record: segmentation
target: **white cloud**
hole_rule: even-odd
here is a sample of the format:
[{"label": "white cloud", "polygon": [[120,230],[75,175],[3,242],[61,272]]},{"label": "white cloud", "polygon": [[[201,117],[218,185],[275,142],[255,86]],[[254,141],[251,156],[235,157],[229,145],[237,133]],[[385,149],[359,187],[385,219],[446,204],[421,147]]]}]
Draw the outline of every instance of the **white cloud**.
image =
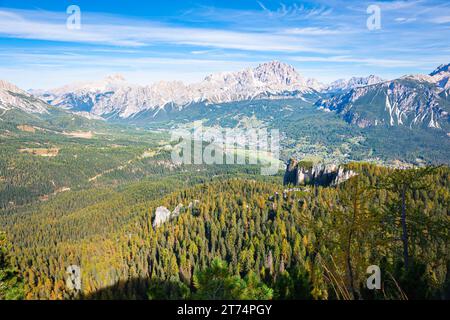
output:
[{"label": "white cloud", "polygon": [[[345,0],[317,0],[322,6],[313,7],[271,4],[261,2],[265,9],[254,3],[253,9],[192,8],[192,12],[167,18],[165,24],[154,21],[82,11],[82,30],[67,30],[66,25],[67,14],[35,10],[24,10],[0,9],[0,36],[4,45],[0,54],[0,73],[24,87],[54,86],[75,80],[95,79],[99,76],[117,72],[124,73],[142,84],[162,79],[180,79],[186,81],[197,81],[208,73],[237,70],[256,63],[275,59],[288,62],[311,72],[307,76],[333,80],[345,76],[369,73],[374,73],[387,78],[391,75],[399,76],[407,72],[416,73],[448,61],[448,40],[450,29],[445,23],[450,22],[449,7],[436,0],[418,1],[369,1],[349,3]],[[379,3],[382,8],[383,29],[378,32],[369,32],[366,27],[366,3]],[[51,42],[30,41],[33,45],[25,50],[4,38],[47,40]]]},{"label": "white cloud", "polygon": [[407,23],[417,21],[417,18],[411,18],[399,17],[395,19],[396,22],[403,23]]},{"label": "white cloud", "polygon": [[450,16],[442,16],[438,17],[431,19],[431,22],[438,24],[445,24],[450,23]]},{"label": "white cloud", "polygon": [[411,8],[414,8],[425,3],[425,1],[424,0],[410,1],[403,1],[399,1],[385,2],[381,2],[375,3],[381,6],[383,10],[403,10]]},{"label": "white cloud", "polygon": [[272,10],[267,7],[262,1],[257,1],[260,7],[267,16],[271,18],[286,19],[297,19],[317,17],[330,15],[333,11],[333,9],[325,6],[318,6],[310,8],[305,7],[305,5],[301,3],[295,3],[288,5],[281,3],[279,5],[276,9]]},{"label": "white cloud", "polygon": [[416,67],[419,65],[428,65],[431,63],[435,63],[436,65],[441,61],[443,61],[441,57],[431,58],[431,57],[423,60],[411,59],[397,59],[375,58],[361,58],[349,56],[333,56],[327,57],[303,56],[301,57],[291,57],[290,59],[294,61],[301,62],[312,62],[335,63],[357,63],[369,66],[373,66],[387,68],[412,67]]},{"label": "white cloud", "polygon": [[295,35],[333,35],[346,33],[350,33],[349,29],[344,31],[345,30],[327,28],[307,27],[305,28],[291,28],[283,30],[282,33],[286,34]]},{"label": "white cloud", "polygon": [[133,21],[116,18],[109,19],[112,23],[103,23],[95,24],[90,21],[107,21],[101,17],[91,16],[87,23],[82,21],[81,30],[67,30],[64,19],[48,19],[47,13],[43,12],[38,17],[35,12],[21,11],[13,11],[0,10],[0,34],[16,38],[98,44],[131,47],[141,47],[162,44],[197,46],[201,47],[231,49],[253,51],[304,52],[331,53],[337,51],[324,48],[319,44],[309,39],[302,39],[297,36],[281,35],[274,32],[270,33],[256,32],[247,32],[213,29],[178,27],[140,21]]}]

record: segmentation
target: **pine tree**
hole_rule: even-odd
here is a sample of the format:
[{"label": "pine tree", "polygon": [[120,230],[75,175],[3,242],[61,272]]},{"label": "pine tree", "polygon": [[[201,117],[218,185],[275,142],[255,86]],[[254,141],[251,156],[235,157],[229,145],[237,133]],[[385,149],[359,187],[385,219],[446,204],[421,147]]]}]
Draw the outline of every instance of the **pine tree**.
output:
[{"label": "pine tree", "polygon": [[20,280],[16,271],[11,267],[9,259],[10,259],[9,252],[11,245],[7,240],[5,232],[0,232],[0,300],[20,300],[24,298],[23,285],[22,281]]}]

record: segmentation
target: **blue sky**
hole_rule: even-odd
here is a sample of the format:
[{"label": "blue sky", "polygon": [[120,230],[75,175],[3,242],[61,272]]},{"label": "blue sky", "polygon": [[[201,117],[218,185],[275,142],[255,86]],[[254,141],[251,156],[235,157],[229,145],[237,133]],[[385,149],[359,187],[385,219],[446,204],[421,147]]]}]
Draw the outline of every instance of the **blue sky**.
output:
[{"label": "blue sky", "polygon": [[[238,70],[272,60],[278,60],[294,65],[303,75],[327,82],[341,78],[376,74],[388,79],[411,73],[429,73],[441,63],[450,63],[450,2],[445,0],[375,1],[324,0],[308,1],[229,0],[219,1],[174,0],[170,1],[78,0],[67,1],[61,0],[0,0],[0,78],[10,81],[24,88],[46,88],[57,87],[71,82],[100,79],[110,74],[121,73],[131,82],[146,84],[160,80],[199,81],[209,73]],[[81,11],[81,30],[69,30],[66,25],[68,16],[66,12],[68,5],[78,5]],[[368,30],[366,22],[370,15],[366,12],[369,5],[378,5],[381,11],[381,30]]]}]

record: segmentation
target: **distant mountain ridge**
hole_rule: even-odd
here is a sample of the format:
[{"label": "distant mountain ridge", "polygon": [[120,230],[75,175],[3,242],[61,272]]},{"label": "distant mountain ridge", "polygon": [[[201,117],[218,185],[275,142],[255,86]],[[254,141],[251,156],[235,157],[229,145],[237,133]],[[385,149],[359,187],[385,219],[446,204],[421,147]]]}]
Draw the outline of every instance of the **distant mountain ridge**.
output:
[{"label": "distant mountain ridge", "polygon": [[208,76],[201,82],[187,85],[179,81],[162,81],[146,86],[129,85],[121,76],[110,77],[99,82],[66,86],[45,92],[41,91],[34,92],[41,98],[50,104],[77,111],[86,111],[99,116],[116,116],[123,119],[130,118],[140,113],[150,111],[155,116],[168,105],[175,106],[175,109],[180,109],[189,104],[203,102],[208,104],[233,102],[238,101],[257,99],[295,98],[312,99],[311,102],[319,97],[317,92],[323,89],[324,85],[314,79],[305,79],[290,65],[276,61],[261,64],[255,68],[249,68],[241,71],[212,74]]},{"label": "distant mountain ridge", "polygon": [[351,159],[383,162],[397,160],[415,164],[430,163],[448,163],[450,146],[450,89],[448,89],[449,65],[442,65],[428,75],[409,75],[393,80],[380,81],[378,77],[355,78],[333,84],[333,92],[329,91],[331,86],[324,85],[303,77],[292,67],[282,63],[274,62],[241,71],[210,75],[196,85],[173,81],[162,81],[148,86],[132,85],[119,75],[114,75],[99,81],[65,86],[55,90],[26,92],[5,81],[0,82],[0,136],[19,134],[24,125],[61,134],[65,132],[109,128],[116,131],[116,124],[165,131],[174,128],[192,128],[192,122],[201,121],[205,127],[238,128],[272,128],[279,129],[283,137],[281,144],[283,152],[292,152],[296,158],[305,159],[320,157],[327,163],[342,163]]},{"label": "distant mountain ridge", "polygon": [[[32,95],[4,81],[0,82],[0,109],[7,110],[14,108],[30,113],[46,113],[48,104],[93,119],[113,119],[123,121],[138,119],[149,121],[174,118],[179,111],[204,106],[236,102],[281,99],[297,99],[323,110],[334,112],[348,122],[363,128],[377,126],[396,126],[419,127],[450,130],[450,64],[440,66],[428,75],[407,75],[397,79],[387,81],[375,75],[364,77],[354,77],[348,80],[338,80],[326,86],[314,79],[306,79],[288,64],[276,61],[272,61],[255,67],[235,72],[211,74],[199,83],[188,84],[178,81],[162,81],[146,86],[129,84],[122,75],[112,75],[100,81],[74,84],[47,91],[32,91]],[[194,113],[200,115],[200,109]]]},{"label": "distant mountain ridge", "polygon": [[[31,94],[6,81],[0,80],[0,132],[7,133],[11,130],[32,130],[28,132],[38,130],[62,134],[67,130],[79,130],[97,128],[104,124],[104,119],[99,118],[87,113],[71,111],[52,106]],[[103,120],[101,121],[92,121],[94,120]]]},{"label": "distant mountain ridge", "polygon": [[332,93],[340,93],[348,91],[355,88],[362,87],[379,83],[385,81],[380,77],[373,75],[366,77],[353,77],[348,80],[342,79],[333,82],[325,88],[325,92]]},{"label": "distant mountain ridge", "polygon": [[354,88],[344,93],[336,95],[328,99],[322,99],[316,102],[316,106],[322,109],[335,112],[340,115],[347,121],[362,127],[367,127],[383,125],[391,126],[402,125],[412,127],[419,126],[439,129],[449,127],[450,99],[448,86],[450,74],[449,69],[450,65],[443,65],[428,75],[411,75],[390,81],[381,82],[366,86]]},{"label": "distant mountain ridge", "polygon": [[12,84],[4,80],[0,80],[0,112],[4,113],[5,112],[15,108],[19,109],[27,113],[47,113],[47,104],[41,100],[36,98],[32,95]]}]

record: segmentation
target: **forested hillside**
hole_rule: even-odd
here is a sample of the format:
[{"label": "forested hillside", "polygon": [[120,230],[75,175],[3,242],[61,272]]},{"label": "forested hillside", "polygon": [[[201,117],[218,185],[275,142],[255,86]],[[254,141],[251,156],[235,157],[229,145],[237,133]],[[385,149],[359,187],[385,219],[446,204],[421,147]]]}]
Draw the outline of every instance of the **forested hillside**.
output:
[{"label": "forested hillside", "polygon": [[[16,212],[3,213],[0,218],[0,227],[8,232],[14,245],[11,254],[11,261],[24,277],[25,297],[29,299],[97,298],[156,299],[178,298],[329,299],[384,299],[449,298],[449,284],[450,172],[448,168],[408,170],[394,170],[367,164],[349,164],[360,175],[335,188],[307,186],[284,190],[279,177],[269,179],[242,173],[240,178],[232,178],[219,173],[211,175],[192,170],[172,178],[149,179],[115,189],[101,188],[61,194],[40,205]],[[65,283],[68,265],[80,265],[82,275],[82,292],[78,293],[68,290]],[[382,271],[382,291],[365,290],[366,270],[369,265],[379,265]],[[172,211],[179,205],[179,215],[155,228],[152,226],[156,209],[161,205]]]},{"label": "forested hillside", "polygon": [[[289,299],[299,316],[305,313],[298,300],[308,300],[307,306],[317,309],[313,301],[450,300],[450,0],[403,0],[351,1],[339,0],[277,1],[273,0],[231,1],[201,0],[177,1],[52,1],[46,0],[0,1],[0,303],[4,316],[3,300],[22,300],[30,310],[30,300],[76,301],[107,300],[143,300],[152,317],[159,307],[168,316],[201,318],[258,316],[277,318],[280,312],[289,312]],[[130,309],[114,304],[129,317]]]},{"label": "forested hillside", "polygon": [[[282,186],[282,173],[272,177],[261,176],[259,165],[182,165],[171,162],[173,146],[167,131],[152,131],[148,129],[110,125],[62,114],[54,119],[31,118],[0,122],[0,230],[7,233],[1,239],[0,298],[13,299],[196,299],[380,299],[449,298],[449,244],[450,173],[447,167],[398,170],[362,163],[346,164],[359,175],[336,187],[300,186]],[[295,118],[289,105],[278,125],[285,125],[284,157],[294,153],[303,159],[309,155],[327,154],[345,162],[350,144],[354,156],[363,158],[370,139],[384,140],[376,144],[403,160],[407,141],[399,128],[390,130],[399,134],[395,149],[383,138],[387,133],[374,128],[370,135],[352,127],[351,134],[346,134],[349,125],[330,114],[325,117],[335,125],[328,127],[315,116],[317,111],[300,104]],[[253,126],[265,127],[266,123],[255,117],[256,112],[270,119],[271,110],[247,101],[242,121],[229,123],[205,122],[206,125]],[[366,268],[376,264],[382,269],[382,291],[365,290]],[[69,266],[80,266],[82,290],[74,290],[66,281]],[[172,219],[155,222],[158,209],[171,213]],[[443,156],[439,148],[433,148],[438,156]],[[280,102],[273,102],[271,107],[284,105]],[[421,157],[418,151],[408,157]],[[226,108],[239,108],[239,103]],[[298,126],[299,121],[309,125]]]},{"label": "forested hillside", "polygon": [[0,232],[0,300],[16,300],[24,298],[24,293],[22,280],[15,269],[11,265],[10,258],[11,245],[6,236],[4,232]]}]

